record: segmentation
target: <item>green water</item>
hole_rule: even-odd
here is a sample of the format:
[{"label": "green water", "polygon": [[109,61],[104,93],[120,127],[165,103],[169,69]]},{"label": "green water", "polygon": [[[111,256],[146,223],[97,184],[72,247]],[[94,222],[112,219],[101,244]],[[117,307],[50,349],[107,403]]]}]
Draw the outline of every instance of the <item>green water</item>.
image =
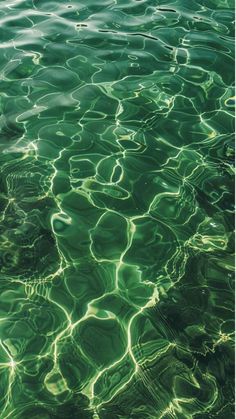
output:
[{"label": "green water", "polygon": [[0,419],[8,419],[230,419],[234,418],[233,285],[234,268],[233,251],[233,193],[234,63],[233,0],[84,0],[80,1],[0,0],[0,366]]}]

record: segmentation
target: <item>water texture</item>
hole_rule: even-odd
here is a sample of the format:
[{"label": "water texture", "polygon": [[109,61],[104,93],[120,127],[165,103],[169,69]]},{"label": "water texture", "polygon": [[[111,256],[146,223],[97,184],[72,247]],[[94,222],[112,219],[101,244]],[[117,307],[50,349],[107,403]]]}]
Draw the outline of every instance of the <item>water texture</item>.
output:
[{"label": "water texture", "polygon": [[233,419],[233,330],[233,274],[233,203],[234,55],[233,0],[84,0],[78,1],[0,0],[0,346],[0,419],[8,419],[191,419]]}]

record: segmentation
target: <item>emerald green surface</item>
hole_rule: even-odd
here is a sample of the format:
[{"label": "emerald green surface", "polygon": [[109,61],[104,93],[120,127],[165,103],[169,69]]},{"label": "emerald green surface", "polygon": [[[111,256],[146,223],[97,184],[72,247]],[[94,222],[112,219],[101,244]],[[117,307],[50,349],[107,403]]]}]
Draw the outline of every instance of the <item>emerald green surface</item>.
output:
[{"label": "emerald green surface", "polygon": [[234,322],[233,195],[234,63],[233,0],[86,0],[76,1],[0,0],[0,414],[0,419],[232,419],[234,415],[234,359],[233,342]]}]

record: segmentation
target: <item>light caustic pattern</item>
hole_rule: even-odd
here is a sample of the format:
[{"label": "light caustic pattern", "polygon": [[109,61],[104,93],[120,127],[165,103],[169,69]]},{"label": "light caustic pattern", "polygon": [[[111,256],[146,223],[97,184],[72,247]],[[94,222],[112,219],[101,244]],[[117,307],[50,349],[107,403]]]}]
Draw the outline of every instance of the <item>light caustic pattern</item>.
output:
[{"label": "light caustic pattern", "polygon": [[90,0],[78,1],[10,0],[0,2],[0,76],[0,239],[0,287],[1,293],[0,316],[0,419],[70,419],[108,419],[129,418],[136,419],[233,418],[233,258],[233,116],[234,106],[233,75],[233,0]]}]

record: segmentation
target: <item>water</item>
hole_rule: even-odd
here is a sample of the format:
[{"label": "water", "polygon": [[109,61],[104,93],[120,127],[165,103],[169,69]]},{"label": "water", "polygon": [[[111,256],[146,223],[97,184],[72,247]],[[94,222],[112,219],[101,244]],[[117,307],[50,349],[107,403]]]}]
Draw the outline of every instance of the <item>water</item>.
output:
[{"label": "water", "polygon": [[1,279],[0,330],[0,360],[1,372],[0,417],[15,419],[110,419],[233,418],[233,255],[233,167],[234,65],[233,1],[228,0],[97,0],[75,1],[9,0],[0,2],[0,110],[0,238]]}]

